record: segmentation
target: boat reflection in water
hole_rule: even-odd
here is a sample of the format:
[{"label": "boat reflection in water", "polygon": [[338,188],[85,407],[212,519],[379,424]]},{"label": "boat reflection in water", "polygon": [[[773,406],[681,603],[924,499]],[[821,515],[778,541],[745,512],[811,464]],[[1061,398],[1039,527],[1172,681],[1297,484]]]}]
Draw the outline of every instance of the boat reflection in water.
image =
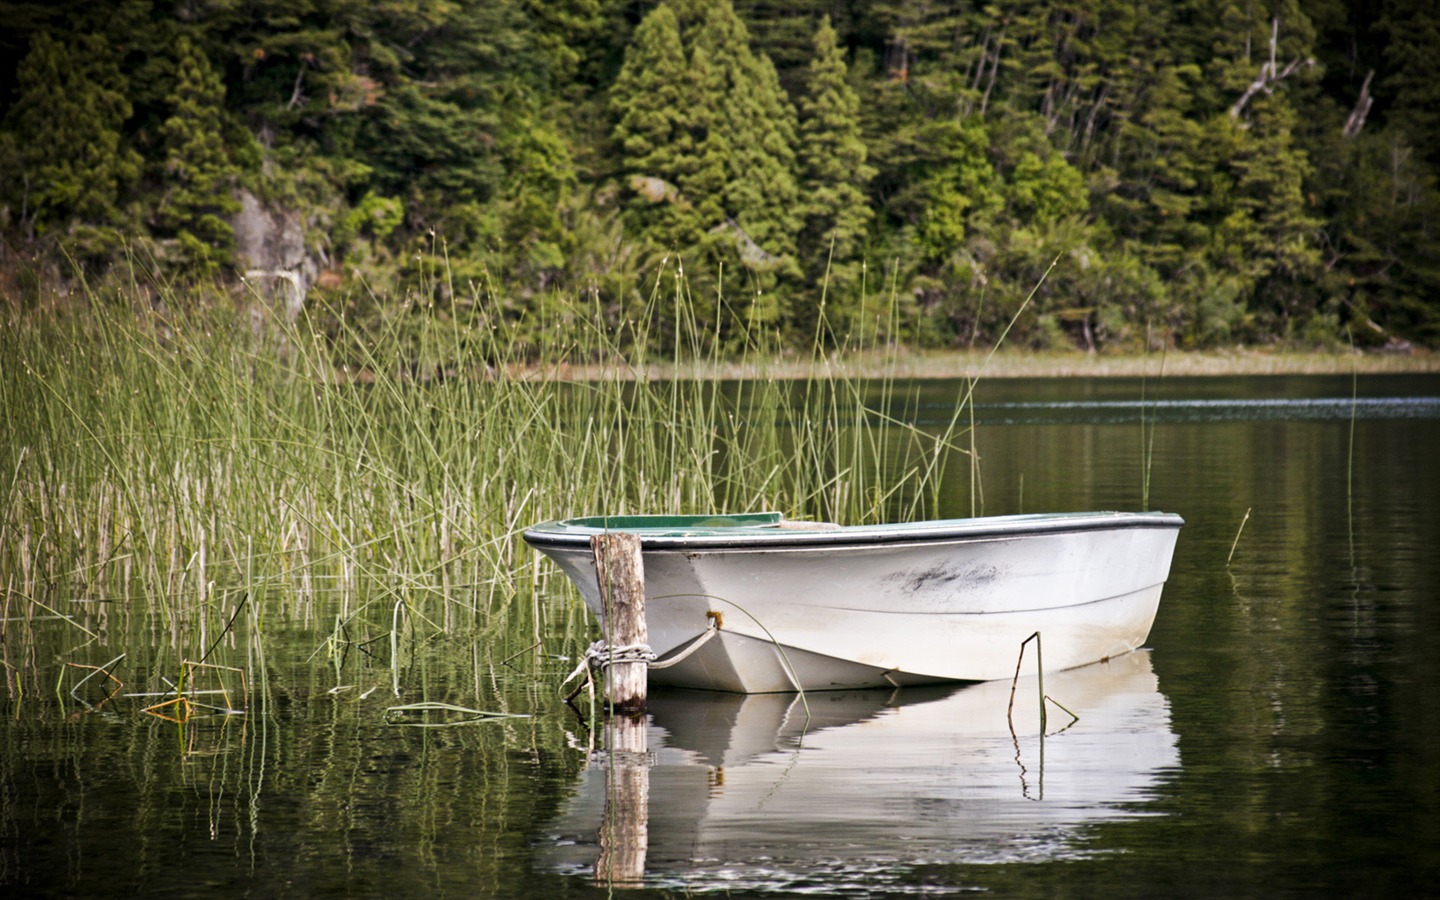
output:
[{"label": "boat reflection in water", "polygon": [[1013,735],[1007,717],[1012,685],[1006,680],[959,687],[812,693],[741,695],[680,691],[651,694],[649,719],[628,736],[607,727],[613,753],[596,753],[573,795],[536,849],[543,867],[608,881],[736,890],[781,889],[802,884],[836,889],[854,888],[914,865],[1046,860],[1086,855],[1079,826],[1141,815],[1159,780],[1179,765],[1176,738],[1147,653],[1141,650],[1113,660],[1045,676],[1044,691],[1079,719],[1049,704],[1047,735],[1041,736],[1036,678],[1022,678],[1014,696]]}]

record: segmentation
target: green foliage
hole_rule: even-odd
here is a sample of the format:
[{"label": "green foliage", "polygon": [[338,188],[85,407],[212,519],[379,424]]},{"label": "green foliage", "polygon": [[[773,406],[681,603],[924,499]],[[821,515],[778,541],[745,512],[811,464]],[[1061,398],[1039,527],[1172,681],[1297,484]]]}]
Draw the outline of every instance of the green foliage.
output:
[{"label": "green foliage", "polygon": [[586,59],[601,38],[605,25],[602,0],[524,0],[521,5],[530,25],[537,47],[548,59],[548,67],[552,78],[557,85],[573,85]]},{"label": "green foliage", "polygon": [[1432,166],[1440,166],[1440,104],[1440,17],[1433,4],[1420,0],[1391,0],[1384,4],[1379,27],[1389,39],[1384,51],[1386,71],[1382,78],[1382,89],[1394,98],[1391,115],[1392,123],[1405,132],[1410,142],[1421,151]]},{"label": "green foliage", "polygon": [[[774,300],[779,277],[795,273],[795,236],[800,224],[795,154],[797,117],[768,58],[750,51],[748,30],[727,1],[718,3],[690,2],[658,5],[640,24],[610,95],[617,120],[614,136],[622,151],[622,169],[642,236],[683,254],[701,295],[715,294],[717,305],[729,302],[742,310],[742,318],[761,328],[779,325],[784,313]],[[723,282],[711,282],[704,274],[728,266],[746,273],[745,288],[732,299],[723,294]]]},{"label": "green foliage", "polygon": [[1335,202],[1325,229],[1326,292],[1339,301],[1358,341],[1383,343],[1400,335],[1432,342],[1440,330],[1440,311],[1430,299],[1440,294],[1440,245],[1431,237],[1440,225],[1440,187],[1435,174],[1398,128],[1367,132],[1337,147],[1337,153],[1325,161],[1325,176],[1343,202]]},{"label": "green foliage", "polygon": [[1438,18],[1419,0],[1309,2],[1032,0],[996,5],[950,0],[885,0],[867,4],[769,0],[455,0],[437,5],[397,0],[214,0],[204,3],[7,1],[0,43],[0,234],[52,265],[73,258],[99,271],[130,246],[151,246],[166,272],[221,278],[238,267],[234,189],[242,186],[286,222],[304,223],[304,267],[330,296],[392,278],[429,297],[487,296],[516,323],[578,303],[610,324],[663,343],[675,330],[672,313],[645,302],[662,267],[682,272],[704,335],[732,351],[775,339],[806,347],[822,323],[837,343],[866,341],[877,309],[896,310],[885,335],[943,348],[991,339],[1052,259],[1060,270],[1014,328],[1025,342],[1101,348],[1153,340],[1192,347],[1243,341],[1327,341],[1346,327],[1373,343],[1436,342],[1440,308]]},{"label": "green foliage", "polygon": [[709,62],[702,99],[713,113],[711,129],[720,131],[730,151],[726,159],[725,212],[737,220],[750,236],[773,257],[793,252],[795,206],[798,196],[795,180],[796,113],[780,87],[775,70],[768,57],[750,52],[748,30],[727,1],[706,6],[707,14],[698,24],[693,46],[705,52]]},{"label": "green foliage", "polygon": [[[704,55],[693,69],[681,41],[678,23],[669,5],[661,4],[637,26],[623,66],[610,92],[610,102],[617,120],[614,133],[637,222],[663,247],[685,246],[697,241],[702,230],[691,199],[682,193],[682,184],[688,185],[698,166],[701,143],[709,135],[707,112],[700,103],[699,67],[705,64]],[[701,179],[707,200],[717,195],[716,175],[708,172]],[[724,160],[718,152],[713,159]]]},{"label": "green foliage", "polygon": [[1082,214],[1088,209],[1089,202],[1082,174],[1057,154],[1044,161],[1034,153],[1026,151],[1022,156],[1012,172],[1008,186],[1011,206],[1015,217],[1042,225],[1047,225],[1067,217]]},{"label": "green foliage", "polygon": [[[798,254],[812,286],[812,294],[823,293],[829,300],[838,297],[858,301],[856,294],[867,231],[873,216],[866,194],[876,169],[867,162],[868,151],[861,133],[858,96],[847,82],[848,71],[833,28],[827,16],[813,37],[814,56],[799,104],[799,177],[804,224],[798,240]],[[814,317],[796,312],[795,318],[801,328],[813,328]]]},{"label": "green foliage", "polygon": [[42,31],[36,34],[17,74],[18,97],[5,116],[4,130],[13,136],[4,187],[6,201],[18,212],[21,225],[38,233],[79,224],[89,226],[118,225],[122,220],[121,197],[139,177],[141,158],[124,143],[122,129],[131,112],[126,82],[110,44],[102,35],[80,35],[63,42]]},{"label": "green foliage", "polygon": [[1000,180],[989,159],[987,133],[982,120],[972,117],[961,122],[953,119],[927,123],[917,131],[913,165],[926,172],[917,180],[907,216],[915,224],[919,243],[926,258],[941,261],[961,248],[970,229],[982,230],[1003,206]]},{"label": "green foliage", "polygon": [[176,82],[170,98],[172,113],[160,129],[165,150],[164,178],[169,187],[156,217],[160,232],[172,234],[179,243],[183,260],[192,269],[208,275],[233,264],[234,231],[227,219],[241,208],[235,194],[238,171],[224,142],[224,85],[203,52],[183,35],[176,45]]}]

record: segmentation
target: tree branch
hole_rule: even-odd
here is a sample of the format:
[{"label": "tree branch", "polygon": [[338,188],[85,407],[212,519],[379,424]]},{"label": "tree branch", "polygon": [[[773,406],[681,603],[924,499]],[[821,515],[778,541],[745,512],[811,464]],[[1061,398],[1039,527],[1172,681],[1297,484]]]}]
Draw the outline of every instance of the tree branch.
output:
[{"label": "tree branch", "polygon": [[1292,74],[1302,65],[1307,67],[1315,65],[1313,58],[1292,60],[1282,71],[1277,69],[1276,57],[1278,38],[1278,17],[1272,20],[1272,32],[1269,45],[1269,60],[1262,64],[1259,74],[1230,109],[1229,113],[1232,118],[1239,118],[1245,107],[1254,96],[1262,91],[1267,94],[1273,93],[1275,85]]},{"label": "tree branch", "polygon": [[302,92],[303,79],[306,67],[306,63],[302,60],[294,83],[291,96],[287,105],[287,110],[292,110],[304,100],[304,96]]}]

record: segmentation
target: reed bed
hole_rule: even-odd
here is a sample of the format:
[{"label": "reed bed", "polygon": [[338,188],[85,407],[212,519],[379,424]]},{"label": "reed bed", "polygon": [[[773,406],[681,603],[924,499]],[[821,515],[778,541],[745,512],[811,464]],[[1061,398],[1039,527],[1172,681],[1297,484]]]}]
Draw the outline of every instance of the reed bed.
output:
[{"label": "reed bed", "polygon": [[[927,432],[904,425],[906,398],[892,378],[847,375],[821,319],[809,378],[769,379],[763,337],[741,333],[739,362],[757,377],[739,382],[649,375],[658,363],[674,372],[725,365],[713,323],[699,322],[683,276],[658,280],[643,317],[625,326],[623,344],[597,306],[538,330],[561,336],[540,354],[514,336],[538,333],[533,322],[515,323],[496,299],[477,292],[468,299],[466,316],[433,308],[419,294],[398,305],[391,323],[361,331],[339,310],[318,309],[292,323],[254,312],[268,308],[255,297],[201,305],[150,286],[112,292],[41,313],[7,309],[0,334],[0,401],[4,419],[0,451],[0,560],[7,680],[14,694],[37,619],[59,617],[80,643],[120,630],[189,660],[241,628],[259,635],[271,621],[314,631],[317,653],[358,646],[400,653],[400,642],[455,634],[533,632],[516,638],[540,641],[546,614],[541,601],[558,575],[524,545],[519,533],[532,522],[586,513],[782,511],[792,516],[858,522],[933,513],[946,466],[967,452],[959,413],[948,428]],[[653,354],[649,322],[678,323],[663,355]],[[584,380],[561,377],[584,366]]]}]

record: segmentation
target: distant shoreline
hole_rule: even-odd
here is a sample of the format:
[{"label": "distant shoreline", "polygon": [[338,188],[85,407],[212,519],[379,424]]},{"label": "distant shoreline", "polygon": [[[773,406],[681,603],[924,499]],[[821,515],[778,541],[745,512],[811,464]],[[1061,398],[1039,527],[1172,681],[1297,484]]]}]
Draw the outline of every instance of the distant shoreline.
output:
[{"label": "distant shoreline", "polygon": [[[1304,352],[1277,350],[1232,349],[1213,351],[1170,351],[1165,353],[1108,355],[1083,353],[1003,351],[991,355],[980,351],[942,352],[930,351],[868,352],[819,361],[786,358],[682,364],[656,363],[643,367],[645,377],[659,379],[675,377],[729,380],[758,378],[789,379],[830,376],[860,378],[889,376],[910,379],[1066,377],[1152,377],[1389,374],[1440,374],[1440,354],[1426,350],[1399,352]],[[642,369],[631,365],[595,363],[533,366],[510,372],[515,377],[582,381],[615,378],[626,380],[640,376]]]}]

